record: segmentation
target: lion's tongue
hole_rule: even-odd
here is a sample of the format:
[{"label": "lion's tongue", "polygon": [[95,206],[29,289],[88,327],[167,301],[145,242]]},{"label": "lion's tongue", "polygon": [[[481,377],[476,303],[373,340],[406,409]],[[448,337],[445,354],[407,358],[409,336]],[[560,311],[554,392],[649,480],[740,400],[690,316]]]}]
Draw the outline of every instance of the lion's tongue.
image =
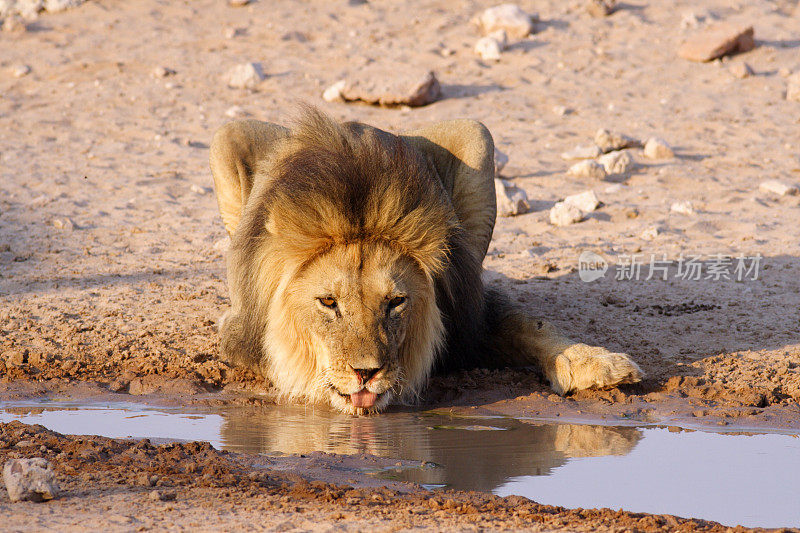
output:
[{"label": "lion's tongue", "polygon": [[362,389],[362,390],[356,393],[350,395],[351,401],[354,407],[364,408],[368,408],[373,406],[377,398],[377,394],[366,389]]}]

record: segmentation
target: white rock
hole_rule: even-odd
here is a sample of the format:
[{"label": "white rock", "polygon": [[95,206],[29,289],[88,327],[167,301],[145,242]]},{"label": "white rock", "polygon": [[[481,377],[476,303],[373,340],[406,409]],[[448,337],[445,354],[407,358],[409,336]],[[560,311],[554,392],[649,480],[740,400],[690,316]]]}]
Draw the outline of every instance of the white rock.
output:
[{"label": "white rock", "polygon": [[633,158],[631,156],[628,152],[619,150],[607,153],[597,159],[597,162],[603,166],[607,174],[624,174],[633,168],[634,164]]},{"label": "white rock", "polygon": [[499,176],[501,171],[508,164],[509,158],[506,154],[502,152],[495,146],[494,156],[495,176]]},{"label": "white rock", "polygon": [[487,36],[479,39],[475,45],[474,52],[481,57],[484,61],[498,61],[501,59],[502,47],[500,43],[492,37]]},{"label": "white rock", "polygon": [[583,219],[583,214],[579,208],[565,202],[558,202],[550,209],[549,216],[550,223],[556,226],[567,226],[578,222]]},{"label": "white rock", "polygon": [[602,153],[601,149],[595,144],[589,145],[580,145],[571,150],[562,153],[561,158],[566,160],[589,159],[593,159],[601,155]]},{"label": "white rock", "polygon": [[585,6],[586,10],[591,16],[600,18],[607,16],[614,12],[616,5],[616,0],[588,0]]},{"label": "white rock", "polygon": [[2,27],[2,31],[6,33],[25,33],[27,30],[27,25],[25,21],[21,16],[15,14],[13,15],[9,15],[4,19],[0,25]]},{"label": "white rock", "polygon": [[744,62],[736,62],[729,67],[729,72],[737,78],[742,79],[750,77],[755,73],[748,63]]},{"label": "white rock", "polygon": [[759,186],[760,191],[773,194],[780,196],[794,195],[798,193],[798,188],[795,186],[786,184],[777,180],[768,180],[761,183]]},{"label": "white rock", "polygon": [[477,25],[482,34],[487,35],[498,30],[505,30],[509,37],[515,39],[520,39],[524,38],[534,31],[534,21],[539,17],[524,12],[518,5],[509,3],[489,8],[485,10],[479,15],[474,18],[472,22]]},{"label": "white rock", "polygon": [[564,199],[564,203],[576,207],[584,213],[589,213],[595,211],[600,204],[600,202],[593,190],[588,190],[578,194],[568,196]]},{"label": "white rock", "polygon": [[788,77],[787,85],[786,100],[800,102],[800,72],[797,72]]},{"label": "white rock", "polygon": [[607,173],[603,166],[592,160],[584,160],[572,165],[567,171],[568,175],[576,177],[585,177],[595,179],[602,179],[606,177]]},{"label": "white rock", "polygon": [[642,145],[637,140],[622,134],[611,132],[602,128],[596,132],[594,140],[595,143],[604,153]]},{"label": "white rock", "polygon": [[196,194],[203,195],[207,194],[210,190],[204,187],[200,186],[196,184],[192,184],[189,189]]},{"label": "white rock", "polygon": [[527,213],[530,207],[525,191],[517,187],[508,181],[500,179],[494,179],[495,187],[497,207],[497,215],[505,217]]},{"label": "white rock", "polygon": [[239,64],[229,70],[226,76],[228,86],[234,88],[240,88],[254,89],[266,78],[259,63],[251,63]]},{"label": "white rock", "polygon": [[63,11],[70,8],[76,7],[82,4],[86,0],[44,0],[43,6],[45,11],[52,13]]},{"label": "white rock", "polygon": [[660,234],[658,227],[653,226],[646,229],[642,232],[641,237],[644,240],[653,240]]},{"label": "white rock", "polygon": [[11,15],[19,15],[26,19],[31,20],[35,19],[40,11],[44,8],[44,4],[43,0],[0,0],[0,17],[3,17]]},{"label": "white rock", "polygon": [[695,214],[694,204],[690,201],[683,201],[681,202],[676,202],[671,205],[670,211],[681,214],[690,216]]},{"label": "white rock", "polygon": [[175,75],[176,71],[170,68],[162,66],[156,66],[150,74],[155,78],[164,78],[171,75]]},{"label": "white rock", "polygon": [[249,114],[245,109],[237,105],[235,105],[230,107],[225,111],[225,115],[230,118],[238,118],[248,116]]},{"label": "white rock", "polygon": [[47,501],[57,497],[59,490],[54,473],[49,463],[43,458],[32,458],[30,459],[11,459],[6,462],[3,469],[3,477],[9,497],[12,502],[27,500],[37,502]]},{"label": "white rock", "polygon": [[664,140],[657,137],[653,137],[648,139],[644,147],[644,156],[651,159],[666,159],[674,157],[674,153],[671,147]]},{"label": "white rock", "polygon": [[552,109],[555,114],[559,116],[565,116],[572,113],[573,111],[572,109],[562,105],[557,105],[552,108]]},{"label": "white rock", "polygon": [[603,192],[607,194],[615,194],[621,191],[624,187],[623,185],[619,183],[615,183],[605,188]]},{"label": "white rock", "polygon": [[233,7],[240,7],[245,6],[250,3],[250,0],[228,0],[228,5],[229,5]]},{"label": "white rock", "polygon": [[346,86],[346,80],[340,80],[327,88],[323,93],[322,97],[325,101],[330,102],[339,102],[344,101],[341,91]]},{"label": "white rock", "polygon": [[30,66],[23,64],[19,64],[21,65],[16,65],[11,68],[12,75],[16,78],[20,78],[25,76],[29,74],[32,70]]}]

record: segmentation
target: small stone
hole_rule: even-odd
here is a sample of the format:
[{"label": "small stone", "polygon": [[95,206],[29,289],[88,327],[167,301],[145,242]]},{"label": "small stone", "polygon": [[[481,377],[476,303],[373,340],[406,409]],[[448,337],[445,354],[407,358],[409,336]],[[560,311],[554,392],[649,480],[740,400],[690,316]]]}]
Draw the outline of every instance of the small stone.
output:
[{"label": "small stone", "polygon": [[690,201],[683,201],[681,202],[676,202],[671,205],[670,211],[688,216],[694,215],[695,211],[693,203]]},{"label": "small stone", "polygon": [[475,24],[483,35],[487,35],[498,30],[504,30],[511,39],[522,39],[533,33],[535,28],[534,22],[538,17],[525,12],[516,4],[507,3],[486,9],[479,15],[472,19],[472,23]]},{"label": "small stone", "polygon": [[238,65],[229,70],[226,76],[228,86],[232,88],[246,89],[254,89],[266,78],[260,65],[252,62]]},{"label": "small stone", "polygon": [[596,132],[594,140],[595,143],[603,153],[639,146],[642,144],[635,139],[621,134],[611,132],[602,128]]},{"label": "small stone", "polygon": [[210,189],[200,186],[196,184],[191,184],[190,189],[193,193],[201,195],[204,195],[211,191],[210,190]]},{"label": "small stone", "polygon": [[599,18],[607,16],[614,12],[616,8],[616,0],[589,0],[586,4],[586,10],[591,16]]},{"label": "small stone", "polygon": [[451,56],[455,54],[457,52],[451,48],[447,47],[443,47],[439,49],[439,55],[446,58]]},{"label": "small stone", "polygon": [[778,75],[779,75],[784,78],[787,78],[792,75],[792,71],[789,68],[785,67],[781,67],[778,71]]},{"label": "small stone", "polygon": [[649,240],[647,241],[654,240],[659,234],[659,229],[654,226],[646,229],[642,232],[641,237],[644,240]]},{"label": "small stone", "polygon": [[427,105],[438,99],[441,93],[441,88],[434,72],[420,69],[404,69],[399,72],[395,65],[383,64],[374,64],[359,70],[358,74],[347,78],[340,90],[341,97],[346,101],[362,101],[367,103],[388,106],[396,106],[405,105],[414,107]]},{"label": "small stone", "polygon": [[602,179],[606,177],[607,173],[604,167],[600,164],[592,160],[583,160],[573,165],[568,169],[567,174],[576,177],[585,177],[595,179]]},{"label": "small stone", "polygon": [[11,68],[11,74],[16,78],[20,78],[30,74],[32,70],[30,66],[23,64],[19,64],[21,65],[16,65]]},{"label": "small stone", "polygon": [[27,25],[22,17],[18,15],[14,14],[6,17],[2,24],[2,31],[6,33],[17,34],[25,33],[27,30]]},{"label": "small stone", "polygon": [[798,194],[798,188],[795,186],[786,184],[777,180],[769,180],[762,182],[759,186],[759,190],[762,192],[773,194],[780,196],[794,195]]},{"label": "small stone", "polygon": [[602,153],[601,149],[595,144],[585,145],[578,146],[571,150],[562,153],[561,158],[566,160],[589,159],[593,159],[601,155]]},{"label": "small stone", "polygon": [[593,190],[588,190],[578,194],[568,196],[564,199],[564,203],[574,206],[584,213],[589,213],[595,211],[600,204],[600,202]]},{"label": "small stone", "polygon": [[326,88],[322,95],[323,99],[328,102],[339,102],[344,101],[341,90],[346,86],[346,80],[341,80]]},{"label": "small stone", "polygon": [[686,40],[679,48],[678,55],[682,58],[699,62],[707,62],[728,55],[745,52],[751,50],[755,47],[753,25],[721,23],[709,27]]},{"label": "small stone", "polygon": [[786,96],[786,100],[800,102],[800,71],[791,75],[788,79],[787,89]]},{"label": "small stone", "polygon": [[674,153],[671,147],[662,139],[656,137],[652,137],[645,143],[644,150],[644,156],[651,159],[666,159],[674,157]]},{"label": "small stone", "polygon": [[49,462],[42,458],[32,458],[28,459],[11,459],[6,462],[3,469],[3,477],[11,502],[24,501],[43,502],[57,497],[59,490],[54,473]]},{"label": "small stone", "polygon": [[755,74],[750,65],[745,62],[738,62],[733,64],[729,68],[729,72],[735,77],[741,79],[747,78]]},{"label": "small stone", "polygon": [[615,194],[619,192],[623,189],[623,185],[619,183],[615,183],[605,188],[603,192],[607,194]]},{"label": "small stone", "polygon": [[234,7],[242,7],[248,5],[250,2],[250,0],[228,0],[228,5]]},{"label": "small stone", "polygon": [[495,147],[494,156],[495,176],[499,176],[501,171],[507,164],[509,160],[508,156]]},{"label": "small stone", "polygon": [[62,230],[72,231],[77,227],[75,223],[68,217],[58,218],[52,220],[52,226],[57,229]]},{"label": "small stone", "polygon": [[549,219],[551,224],[561,227],[570,225],[578,222],[583,219],[583,214],[579,208],[565,202],[557,202],[551,209],[549,213]]},{"label": "small stone", "polygon": [[229,235],[222,238],[214,242],[212,246],[214,250],[221,252],[226,252],[229,248],[231,243]]},{"label": "small stone", "polygon": [[230,118],[239,118],[251,115],[239,105],[235,105],[230,107],[225,111],[225,115]]},{"label": "small stone", "polygon": [[110,383],[108,387],[110,391],[117,393],[123,392],[128,386],[129,380],[125,379],[120,376]]},{"label": "small stone", "polygon": [[244,35],[246,32],[246,28],[233,27],[229,27],[224,30],[224,37],[227,39],[232,39],[238,36]]},{"label": "small stone", "polygon": [[499,61],[501,58],[501,54],[504,49],[504,45],[494,37],[490,36],[486,36],[478,40],[474,49],[474,52],[481,57],[484,61]]},{"label": "small stone", "polygon": [[530,208],[526,192],[510,182],[500,179],[494,179],[495,187],[497,207],[497,215],[505,217],[513,216],[526,213]]},{"label": "small stone", "polygon": [[625,151],[612,151],[598,158],[597,162],[603,166],[607,174],[625,174],[633,168],[634,164],[633,159],[629,153]]},{"label": "small stone", "polygon": [[556,115],[561,116],[565,116],[570,114],[574,111],[572,109],[562,105],[557,105],[553,107],[553,111]]},{"label": "small stone", "polygon": [[694,12],[686,12],[683,13],[680,25],[684,29],[695,29],[700,27],[703,21],[703,17],[699,16]]},{"label": "small stone", "polygon": [[164,78],[176,74],[176,71],[170,68],[162,66],[156,66],[151,73],[154,78]]},{"label": "small stone", "polygon": [[154,501],[174,501],[178,495],[174,491],[154,490],[149,493],[149,498]]},{"label": "small stone", "polygon": [[7,366],[12,367],[17,367],[22,366],[25,362],[25,356],[24,352],[17,350],[11,350],[3,352],[2,356],[2,360],[4,360]]}]

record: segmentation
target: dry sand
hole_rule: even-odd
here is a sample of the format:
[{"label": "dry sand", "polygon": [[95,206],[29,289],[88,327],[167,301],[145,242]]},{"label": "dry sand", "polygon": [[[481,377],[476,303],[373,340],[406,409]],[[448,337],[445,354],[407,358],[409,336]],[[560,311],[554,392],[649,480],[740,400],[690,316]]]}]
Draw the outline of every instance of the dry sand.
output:
[{"label": "dry sand", "polygon": [[[431,0],[413,3],[373,0],[368,3],[261,1],[236,9],[221,1],[164,2],[100,0],[62,13],[43,15],[24,32],[0,34],[0,398],[27,397],[65,391],[74,394],[156,394],[207,401],[246,401],[270,401],[270,389],[249,374],[217,360],[216,319],[227,304],[222,225],[217,215],[208,168],[208,140],[234,104],[255,118],[286,123],[297,101],[308,101],[339,118],[364,121],[392,131],[411,129],[436,120],[467,117],[483,120],[510,161],[502,174],[528,193],[533,209],[529,214],[499,220],[485,265],[489,282],[508,287],[529,309],[549,318],[576,339],[630,353],[649,375],[642,384],[609,391],[586,391],[565,399],[552,395],[536,374],[529,371],[469,372],[435,379],[425,405],[569,419],[623,419],[697,426],[800,429],[800,228],[800,196],[778,196],[758,190],[762,180],[800,183],[800,103],[784,99],[788,73],[800,70],[800,13],[793,2],[783,1],[627,2],[608,18],[591,18],[577,2],[519,2],[541,18],[536,35],[513,43],[497,63],[483,63],[472,51],[478,36],[468,19],[493,2]],[[421,108],[387,108],[322,101],[325,87],[373,63],[435,70],[442,85],[442,100]],[[638,165],[630,174],[600,180],[567,176],[560,153],[589,142],[600,127],[642,139],[659,135],[675,148],[675,159],[648,160],[639,149],[630,150]],[[677,260],[682,255],[726,255],[763,256],[758,281],[680,280],[648,280],[614,281],[615,267],[632,254]],[[680,27],[684,11],[709,19],[744,19],[754,24],[757,48],[745,54],[702,65],[677,58],[677,46],[697,29]],[[559,229],[549,224],[548,210],[556,201],[591,188],[604,204],[582,222]],[[223,76],[232,66],[249,61],[260,63],[267,77],[253,90],[228,88]],[[585,251],[598,252],[611,263],[605,280],[587,284],[579,279],[578,256]],[[740,80],[728,67],[746,61],[755,74]],[[695,214],[671,213],[671,204],[691,200]],[[32,72],[17,79],[13,67],[28,64]],[[175,70],[171,76],[152,76],[157,66]],[[659,233],[650,241],[641,235],[655,226]],[[218,492],[207,501],[230,505]]]}]

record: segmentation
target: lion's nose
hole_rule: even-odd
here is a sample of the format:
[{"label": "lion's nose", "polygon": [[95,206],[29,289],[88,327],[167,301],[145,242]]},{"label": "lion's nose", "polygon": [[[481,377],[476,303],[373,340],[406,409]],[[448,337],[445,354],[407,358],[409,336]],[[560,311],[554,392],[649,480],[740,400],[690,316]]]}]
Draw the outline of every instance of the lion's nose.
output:
[{"label": "lion's nose", "polygon": [[353,370],[359,379],[361,384],[367,383],[380,369],[381,368],[357,369],[353,369]]}]

